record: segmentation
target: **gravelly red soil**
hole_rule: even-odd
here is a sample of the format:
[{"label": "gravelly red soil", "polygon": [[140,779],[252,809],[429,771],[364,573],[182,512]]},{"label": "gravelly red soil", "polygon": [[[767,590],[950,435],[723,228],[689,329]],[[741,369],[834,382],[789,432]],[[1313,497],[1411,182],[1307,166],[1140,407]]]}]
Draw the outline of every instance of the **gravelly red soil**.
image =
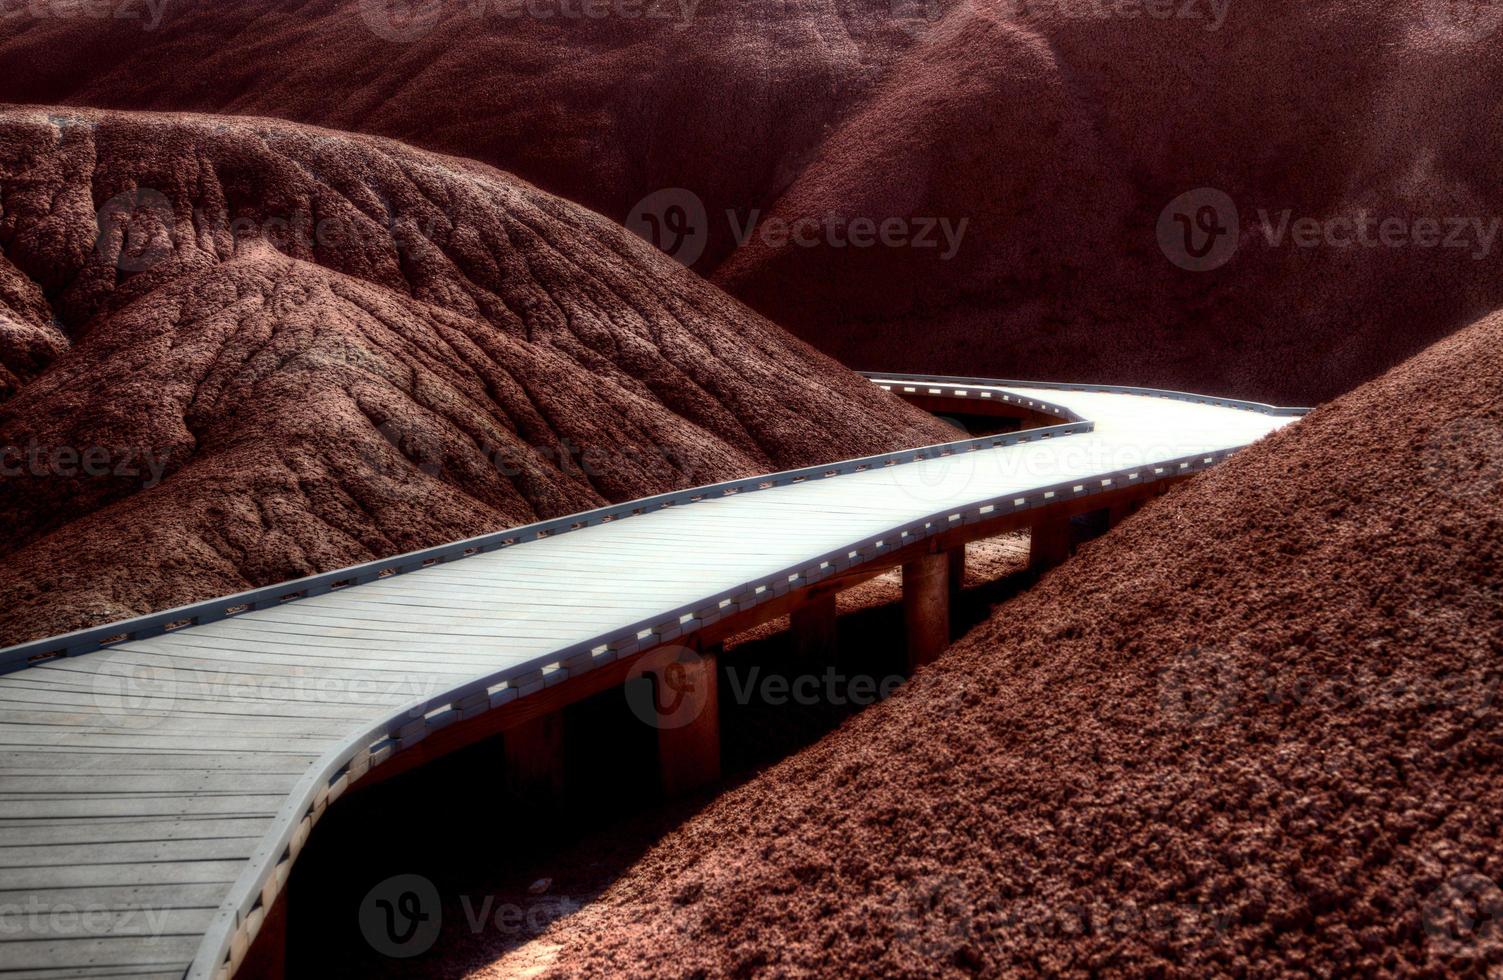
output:
[{"label": "gravelly red soil", "polygon": [[602,897],[491,969],[546,965],[559,975],[1004,974],[1014,973],[1259,974],[1495,973],[1503,962],[1503,733],[1497,694],[1503,643],[1503,314],[1463,332],[1165,497],[1009,603],[892,698],[722,798],[662,840]]},{"label": "gravelly red soil", "polygon": [[889,396],[716,290],[617,225],[491,168],[376,139],[260,119],[0,108],[0,361],[14,390],[0,405],[0,561],[0,645],[670,489],[954,438],[954,430]]}]

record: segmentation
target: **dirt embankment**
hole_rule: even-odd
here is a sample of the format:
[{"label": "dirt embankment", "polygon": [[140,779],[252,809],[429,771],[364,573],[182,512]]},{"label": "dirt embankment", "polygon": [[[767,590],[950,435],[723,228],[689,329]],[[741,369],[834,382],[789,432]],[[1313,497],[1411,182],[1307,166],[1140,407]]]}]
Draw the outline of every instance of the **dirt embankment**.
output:
[{"label": "dirt embankment", "polygon": [[953,438],[954,431],[892,398],[708,285],[618,226],[486,166],[428,154],[391,141],[263,120],[11,108],[0,111],[0,355],[10,394],[0,405],[0,560],[0,645],[655,492]]},{"label": "dirt embankment", "polygon": [[761,971],[906,976],[1011,972],[1489,974],[1503,965],[1503,705],[1498,696],[1503,639],[1503,315],[1492,316],[1168,495],[1012,601],[893,697],[721,799],[666,837],[604,895],[492,969],[545,962],[559,975],[744,975]]}]

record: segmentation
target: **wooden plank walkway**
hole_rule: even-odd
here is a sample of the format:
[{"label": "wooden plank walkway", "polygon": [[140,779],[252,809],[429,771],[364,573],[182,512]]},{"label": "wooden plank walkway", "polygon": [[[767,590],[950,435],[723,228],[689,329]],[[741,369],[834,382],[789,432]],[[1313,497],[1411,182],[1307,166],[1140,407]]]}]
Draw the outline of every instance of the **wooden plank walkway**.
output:
[{"label": "wooden plank walkway", "polygon": [[1144,394],[877,378],[887,388],[1063,406],[1095,424],[1092,430],[889,465],[664,508],[124,643],[82,656],[55,657],[0,677],[0,963],[7,977],[226,975],[232,973],[318,814],[356,778],[439,727],[522,698],[604,663],[671,639],[943,529],[1010,508],[1036,507],[1133,483],[1145,484],[1198,469],[1290,422],[1290,415]]}]

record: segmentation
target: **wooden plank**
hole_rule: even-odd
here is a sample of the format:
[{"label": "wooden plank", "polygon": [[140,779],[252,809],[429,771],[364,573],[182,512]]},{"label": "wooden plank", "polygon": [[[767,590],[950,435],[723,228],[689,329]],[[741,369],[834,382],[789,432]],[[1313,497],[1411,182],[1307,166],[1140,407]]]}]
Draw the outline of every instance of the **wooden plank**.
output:
[{"label": "wooden plank", "polygon": [[5,890],[11,892],[39,892],[66,889],[131,887],[144,884],[169,885],[215,884],[226,885],[235,880],[243,867],[244,861],[200,861],[135,864],[50,866],[40,868],[19,868],[8,870],[5,876]]},{"label": "wooden plank", "polygon": [[154,937],[92,937],[9,940],[0,945],[0,953],[11,970],[70,969],[76,967],[106,967],[143,966],[168,967],[180,974],[191,960],[196,949],[199,933]]},{"label": "wooden plank", "polygon": [[256,772],[223,772],[201,769],[118,774],[86,772],[10,775],[0,774],[0,795],[32,794],[51,795],[83,792],[93,794],[118,793],[216,793],[225,792],[276,793],[285,792],[297,779],[300,773],[267,774]]},{"label": "wooden plank", "polygon": [[0,847],[0,869],[39,868],[55,866],[134,864],[151,864],[164,862],[245,861],[251,857],[260,840],[259,836],[181,840],[123,841],[90,844],[74,843],[43,845],[21,845]]},{"label": "wooden plank", "polygon": [[301,772],[318,760],[316,752],[288,752],[279,747],[272,751],[221,753],[206,758],[202,753],[177,753],[143,747],[124,757],[87,750],[66,748],[43,752],[29,750],[9,752],[0,756],[0,770],[6,773],[70,771],[163,771],[183,769],[203,769],[228,772]]},{"label": "wooden plank", "polygon": [[265,818],[198,818],[116,819],[108,822],[73,821],[27,825],[15,820],[0,822],[0,851],[11,848],[50,845],[67,845],[71,846],[129,841],[183,841],[235,837],[256,837],[264,834],[270,822]]}]

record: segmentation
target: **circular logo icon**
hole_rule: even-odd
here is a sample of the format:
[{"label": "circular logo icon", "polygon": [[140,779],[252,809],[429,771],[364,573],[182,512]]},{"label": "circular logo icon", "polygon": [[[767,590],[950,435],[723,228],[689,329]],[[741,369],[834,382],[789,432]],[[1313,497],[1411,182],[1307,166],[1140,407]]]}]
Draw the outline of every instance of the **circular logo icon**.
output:
[{"label": "circular logo icon", "polygon": [[629,670],[624,688],[629,707],[635,716],[649,726],[660,729],[674,729],[686,726],[696,720],[703,711],[712,693],[708,687],[717,681],[705,668],[705,661],[694,651],[686,647],[670,644],[659,648],[638,659]]},{"label": "circular logo icon", "polygon": [[[960,447],[953,448],[943,455],[940,449],[923,450],[925,458],[885,468],[891,480],[908,496],[921,504],[939,506],[965,497],[976,476],[978,459],[983,455],[978,451]],[[955,441],[965,440],[969,435],[958,420],[944,419],[957,426]]]},{"label": "circular logo icon", "polygon": [[92,681],[92,699],[96,709],[111,727],[133,730],[142,730],[155,727],[171,714],[175,704],[177,684],[172,670],[168,668],[124,663],[111,659],[100,663]]},{"label": "circular logo icon", "polygon": [[360,17],[373,34],[384,40],[396,43],[410,43],[423,37],[432,31],[440,19],[441,7],[439,0],[359,0],[358,7]]},{"label": "circular logo icon", "polygon": [[[419,472],[430,477],[440,477],[443,472],[443,453],[437,438],[424,431],[412,429],[393,420],[387,420],[376,428],[386,445],[398,453]],[[388,477],[399,475],[407,469],[400,462],[393,460],[382,444],[376,443],[371,456],[372,469],[381,476]]]},{"label": "circular logo icon", "polygon": [[1503,892],[1492,878],[1473,872],[1465,872],[1453,876],[1428,896],[1422,908],[1423,927],[1434,952],[1447,959],[1470,959],[1503,939]]},{"label": "circular logo icon", "polygon": [[906,889],[896,910],[898,916],[894,931],[894,939],[897,950],[904,955],[933,963],[953,964],[960,952],[973,944],[972,905],[966,884],[957,876],[948,874],[922,877],[912,882]]},{"label": "circular logo icon", "polygon": [[172,257],[176,246],[176,226],[173,206],[164,194],[148,187],[119,193],[109,199],[96,213],[98,232],[96,251],[100,257],[122,271],[134,273],[146,272]]},{"label": "circular logo icon", "polygon": [[375,951],[387,957],[402,959],[417,956],[431,949],[437,940],[442,924],[441,905],[437,888],[430,880],[418,874],[402,874],[385,879],[370,890],[363,899],[359,911],[359,925],[364,938]]},{"label": "circular logo icon", "polygon": [[1427,29],[1435,36],[1471,42],[1485,40],[1495,35],[1503,24],[1503,4],[1492,0],[1420,0],[1418,5],[1421,19]]},{"label": "circular logo icon", "polygon": [[1445,495],[1462,499],[1479,498],[1503,499],[1503,420],[1484,418],[1466,418],[1455,420],[1438,428],[1426,438],[1421,451],[1421,469],[1426,481]]},{"label": "circular logo icon", "polygon": [[635,205],[627,217],[625,226],[686,267],[692,266],[703,254],[709,235],[709,223],[704,203],[694,192],[682,188],[668,188],[650,194]]},{"label": "circular logo icon", "polygon": [[1191,272],[1207,272],[1223,266],[1232,258],[1238,247],[1240,232],[1239,215],[1235,204],[1227,194],[1214,188],[1200,188],[1182,194],[1169,203],[1160,214],[1157,225],[1157,238],[1161,251],[1174,265]]},{"label": "circular logo icon", "polygon": [[1158,673],[1157,682],[1161,715],[1172,724],[1186,728],[1215,727],[1228,720],[1241,700],[1242,690],[1247,683],[1238,659],[1225,650],[1192,646],[1175,658]]}]

